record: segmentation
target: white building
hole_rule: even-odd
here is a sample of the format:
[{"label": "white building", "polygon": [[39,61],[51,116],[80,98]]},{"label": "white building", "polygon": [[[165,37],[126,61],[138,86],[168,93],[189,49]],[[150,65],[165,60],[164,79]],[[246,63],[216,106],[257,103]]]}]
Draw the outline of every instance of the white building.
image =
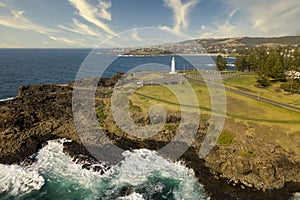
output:
[{"label": "white building", "polygon": [[170,74],[177,74],[176,69],[176,62],[174,56],[171,61],[171,72],[168,73]]},{"label": "white building", "polygon": [[292,70],[293,71],[287,71],[285,74],[289,77],[287,78],[294,79],[300,79],[300,72]]}]

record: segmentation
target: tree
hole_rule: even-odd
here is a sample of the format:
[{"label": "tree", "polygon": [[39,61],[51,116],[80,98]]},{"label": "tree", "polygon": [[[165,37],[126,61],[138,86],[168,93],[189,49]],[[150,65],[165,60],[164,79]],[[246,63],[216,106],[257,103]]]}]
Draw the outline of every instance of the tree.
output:
[{"label": "tree", "polygon": [[216,64],[217,68],[219,71],[223,71],[223,70],[227,69],[227,62],[225,58],[223,56],[219,55],[218,55],[216,59]]},{"label": "tree", "polygon": [[248,71],[255,71],[257,70],[257,66],[258,64],[257,59],[255,53],[256,52],[251,52],[249,56],[247,58],[247,65]]},{"label": "tree", "polygon": [[238,56],[237,59],[236,58],[234,65],[235,63],[236,70],[244,72],[247,67],[246,55],[245,57],[245,55],[240,55],[242,56]]},{"label": "tree", "polygon": [[300,83],[299,79],[292,79],[288,80],[289,81],[283,83],[281,86],[282,89],[291,93],[292,94],[296,93],[300,93]]},{"label": "tree", "polygon": [[285,73],[284,72],[284,68],[280,60],[278,59],[275,64],[272,68],[271,71],[271,75],[274,79],[278,81],[282,81],[286,79]]},{"label": "tree", "polygon": [[[296,66],[292,66],[288,69],[290,73],[290,74],[288,78],[291,79],[287,82],[289,83],[283,84],[281,85],[281,89],[282,88],[287,91],[289,90],[286,88],[290,88],[290,91],[292,95],[295,91],[293,90],[295,89],[294,82],[295,77],[296,79],[297,68]],[[296,83],[296,87],[297,89],[297,85]],[[299,80],[298,81],[299,83]]]},{"label": "tree", "polygon": [[259,74],[259,76],[257,78],[257,82],[258,82],[260,87],[266,87],[270,86],[270,82],[268,78],[263,74]]},{"label": "tree", "polygon": [[263,70],[265,75],[266,74],[268,76],[272,76],[272,69],[275,64],[277,60],[276,58],[276,54],[274,50],[270,50],[270,51],[265,62]]}]

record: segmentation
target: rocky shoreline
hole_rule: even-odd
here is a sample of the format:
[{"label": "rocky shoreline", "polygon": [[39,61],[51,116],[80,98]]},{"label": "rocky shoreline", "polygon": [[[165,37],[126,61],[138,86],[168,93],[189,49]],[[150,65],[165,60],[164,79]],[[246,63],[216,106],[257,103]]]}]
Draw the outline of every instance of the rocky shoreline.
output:
[{"label": "rocky shoreline", "polygon": [[[203,184],[206,192],[214,199],[289,199],[292,193],[300,191],[300,163],[292,152],[284,152],[281,147],[271,142],[267,142],[268,150],[255,149],[261,155],[252,157],[250,152],[248,152],[250,156],[244,156],[234,153],[244,146],[249,145],[247,142],[253,142],[253,138],[242,140],[245,143],[237,143],[230,145],[219,145],[204,159],[200,159],[197,154],[202,135],[207,125],[204,122],[199,129],[199,137],[193,145],[181,156],[180,160],[183,160],[188,167],[194,170],[199,182]],[[103,166],[84,148],[77,134],[73,119],[72,108],[72,92],[73,83],[66,85],[43,85],[23,86],[19,88],[19,93],[16,99],[0,102],[0,163],[5,164],[10,164],[17,163],[23,165],[28,165],[35,161],[34,155],[47,141],[60,138],[66,138],[72,140],[72,142],[66,143],[64,151],[68,154],[73,157],[76,162],[83,163],[87,160],[89,161],[83,167],[97,171],[103,172],[99,165]],[[160,136],[146,140],[141,140],[127,136],[123,133],[113,132],[106,130],[107,135],[114,144],[125,150],[144,148],[152,150],[157,150],[166,145],[174,133],[172,130],[162,132]],[[109,88],[113,86],[119,78],[117,76],[111,79],[103,79],[99,82],[96,97],[101,98],[110,98]],[[174,123],[181,118],[175,115],[171,115],[168,121]],[[135,118],[135,121],[141,124],[147,124],[147,119]],[[103,155],[103,161],[110,161],[112,155]],[[109,127],[110,124],[108,115],[108,120],[100,122]],[[123,159],[120,154],[114,156],[113,160]],[[96,103],[96,106],[105,105],[102,100]],[[102,148],[109,149],[109,144],[105,144]]]}]

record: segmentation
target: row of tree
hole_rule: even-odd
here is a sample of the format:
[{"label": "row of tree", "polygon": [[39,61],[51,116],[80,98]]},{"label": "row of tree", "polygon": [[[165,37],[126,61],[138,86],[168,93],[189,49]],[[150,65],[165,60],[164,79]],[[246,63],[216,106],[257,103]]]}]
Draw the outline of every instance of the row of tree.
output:
[{"label": "row of tree", "polygon": [[270,49],[264,48],[254,48],[256,49],[247,50],[242,54],[237,57],[235,63],[236,69],[239,71],[253,71],[258,73],[258,75],[267,77],[277,81],[284,81],[286,78],[285,71],[298,70],[297,67],[300,67],[300,53],[298,48],[292,50],[281,48]]},{"label": "row of tree", "polygon": [[[299,48],[290,49],[279,47],[273,49],[264,47],[259,47],[261,48],[246,49],[237,56],[235,62],[236,70],[243,71],[256,72],[258,76],[257,79],[258,84],[262,87],[267,87],[273,82],[279,81],[284,83],[281,86],[284,90],[289,91],[292,93],[300,93],[300,80],[293,77],[287,77],[286,72],[289,71],[300,71],[300,53]],[[227,69],[227,63],[225,58],[220,55],[218,55],[216,59],[216,63],[217,69],[221,71]]]},{"label": "row of tree", "polygon": [[270,49],[262,48],[257,48],[255,49],[249,50],[237,57],[235,63],[236,69],[240,71],[253,71],[257,73],[257,80],[258,84],[262,87],[267,87],[272,84],[270,82],[278,81],[282,82],[281,87],[283,90],[293,93],[300,93],[300,80],[294,77],[287,76],[286,72],[291,71],[295,72],[300,70],[300,53],[298,48],[293,50],[281,48]]}]

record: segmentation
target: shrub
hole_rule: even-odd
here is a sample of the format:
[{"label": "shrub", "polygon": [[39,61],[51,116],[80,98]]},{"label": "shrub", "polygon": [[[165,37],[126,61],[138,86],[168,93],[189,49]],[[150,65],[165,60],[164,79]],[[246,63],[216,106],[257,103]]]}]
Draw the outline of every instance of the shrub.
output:
[{"label": "shrub", "polygon": [[223,131],[218,139],[217,143],[223,145],[227,145],[232,143],[235,136],[234,134],[230,133],[231,132],[224,130],[226,131]]},{"label": "shrub", "polygon": [[248,157],[246,158],[250,157],[254,157],[257,155],[251,150],[246,150],[239,152],[239,155],[243,157]]},{"label": "shrub", "polygon": [[258,76],[257,79],[258,84],[259,82],[259,86],[263,87],[267,87],[271,85],[269,80],[266,76],[262,75],[263,76]]},{"label": "shrub", "polygon": [[282,84],[281,87],[283,90],[291,93],[300,93],[300,84],[299,80],[289,80],[289,81]]},{"label": "shrub", "polygon": [[141,107],[140,107],[136,105],[131,105],[129,109],[131,112],[139,113],[143,112],[142,111]]},{"label": "shrub", "polygon": [[104,120],[108,117],[107,116],[104,112],[104,110],[102,106],[99,106],[97,109],[97,114],[100,119]]}]

